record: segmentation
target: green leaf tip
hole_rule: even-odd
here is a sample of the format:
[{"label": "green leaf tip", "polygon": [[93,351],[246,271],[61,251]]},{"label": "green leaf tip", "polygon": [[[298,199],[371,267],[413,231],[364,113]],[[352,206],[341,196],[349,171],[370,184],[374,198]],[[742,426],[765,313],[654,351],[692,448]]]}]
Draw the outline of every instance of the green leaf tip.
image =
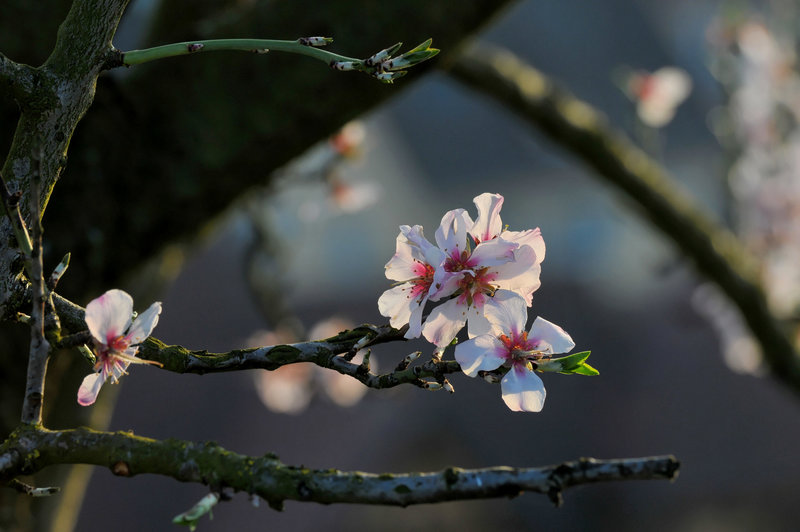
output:
[{"label": "green leaf tip", "polygon": [[599,375],[599,371],[584,362],[590,357],[591,351],[584,351],[563,357],[540,361],[536,363],[538,371],[547,372],[556,372],[564,374],[577,374],[589,376]]}]

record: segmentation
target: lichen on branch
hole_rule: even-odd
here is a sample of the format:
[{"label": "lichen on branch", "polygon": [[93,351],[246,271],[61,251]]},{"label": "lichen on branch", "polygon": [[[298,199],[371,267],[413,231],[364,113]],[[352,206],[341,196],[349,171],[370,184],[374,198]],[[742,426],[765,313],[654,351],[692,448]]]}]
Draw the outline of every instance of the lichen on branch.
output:
[{"label": "lichen on branch", "polygon": [[87,428],[59,431],[30,426],[20,426],[0,447],[0,481],[7,483],[19,475],[31,475],[53,464],[88,464],[106,467],[119,476],[158,474],[184,482],[201,483],[218,490],[227,488],[260,496],[278,510],[285,500],[323,503],[351,503],[402,506],[449,501],[516,496],[526,491],[547,494],[555,504],[560,504],[562,490],[583,484],[620,480],[676,479],[680,464],[673,456],[664,456],[611,460],[581,459],[551,466],[528,468],[494,467],[478,469],[447,468],[441,471],[420,473],[380,474],[330,469],[315,470],[283,464],[273,453],[253,458],[227,450],[216,444],[184,441],[171,439],[161,441],[134,435],[129,432],[99,432]]}]

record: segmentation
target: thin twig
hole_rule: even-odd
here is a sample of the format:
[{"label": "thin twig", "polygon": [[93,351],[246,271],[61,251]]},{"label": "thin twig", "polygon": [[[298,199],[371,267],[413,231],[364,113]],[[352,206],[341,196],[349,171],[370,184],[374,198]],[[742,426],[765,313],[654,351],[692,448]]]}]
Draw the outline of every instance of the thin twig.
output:
[{"label": "thin twig", "polygon": [[33,217],[33,245],[31,253],[26,259],[29,264],[30,280],[32,285],[33,305],[31,316],[31,339],[25,392],[22,411],[21,422],[29,424],[38,425],[42,424],[42,408],[44,393],[44,386],[50,347],[44,333],[45,311],[45,283],[43,273],[42,250],[42,232],[40,202],[41,168],[41,153],[34,159],[38,164],[32,175],[32,184],[30,197],[30,211]]}]

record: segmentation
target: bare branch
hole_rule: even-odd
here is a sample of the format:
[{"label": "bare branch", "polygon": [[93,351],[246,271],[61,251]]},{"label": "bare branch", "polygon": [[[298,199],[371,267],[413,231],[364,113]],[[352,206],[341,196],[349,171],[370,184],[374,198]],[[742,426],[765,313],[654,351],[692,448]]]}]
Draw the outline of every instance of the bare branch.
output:
[{"label": "bare branch", "polygon": [[128,432],[99,432],[86,428],[62,431],[51,431],[40,427],[20,426],[0,448],[0,479],[10,479],[20,474],[32,474],[54,464],[77,463],[107,467],[119,477],[150,473],[168,476],[180,481],[207,484],[215,490],[226,488],[258,495],[268,501],[273,508],[280,508],[285,500],[324,503],[349,503],[403,506],[425,503],[515,496],[527,491],[545,494],[559,505],[563,489],[584,484],[620,480],[675,479],[680,465],[674,457],[668,456],[613,460],[599,460],[585,458],[556,465],[533,468],[496,467],[479,469],[448,468],[437,472],[390,474],[379,474],[333,470],[312,470],[283,464],[276,456],[250,457],[229,451],[215,444],[170,440],[159,441],[134,435]]},{"label": "bare branch", "polygon": [[7,486],[21,493],[23,493],[32,497],[44,497],[52,495],[60,491],[60,487],[49,487],[37,488],[20,481],[17,479],[13,479],[8,482]]},{"label": "bare branch", "polygon": [[[454,361],[433,360],[409,367],[418,357],[409,355],[393,372],[379,375],[371,372],[365,365],[350,362],[348,356],[359,349],[394,341],[404,341],[405,328],[394,329],[387,325],[379,326],[365,324],[324,340],[237,350],[224,353],[210,353],[204,350],[190,350],[178,345],[169,346],[152,336],[140,345],[138,354],[140,358],[161,363],[164,369],[172,372],[201,374],[253,369],[274,370],[282,366],[296,363],[309,362],[354,378],[371,388],[382,389],[407,384],[427,388],[425,378],[431,378],[440,381],[445,375],[460,372],[460,365]],[[58,347],[72,347],[89,342],[91,338],[85,328],[83,308],[53,293],[53,301],[64,326],[75,333],[62,339]]]},{"label": "bare branch", "polygon": [[454,64],[450,73],[460,81],[497,101],[595,170],[597,175],[624,193],[642,208],[640,212],[694,261],[700,271],[714,281],[741,311],[753,334],[761,344],[766,359],[777,379],[800,396],[800,358],[782,325],[770,314],[760,285],[757,260],[744,248],[735,236],[709,217],[660,166],[621,134],[607,125],[604,117],[590,106],[559,89],[543,74],[504,50],[481,48],[466,53]]},{"label": "bare branch", "polygon": [[46,373],[50,349],[50,345],[44,335],[45,309],[45,284],[43,272],[42,251],[42,233],[41,214],[39,204],[39,190],[41,182],[41,152],[33,158],[37,164],[32,174],[32,192],[29,196],[33,218],[33,244],[31,252],[26,258],[31,279],[33,295],[33,306],[31,314],[31,336],[25,394],[23,403],[21,419],[23,423],[38,425],[42,423],[42,411]]}]

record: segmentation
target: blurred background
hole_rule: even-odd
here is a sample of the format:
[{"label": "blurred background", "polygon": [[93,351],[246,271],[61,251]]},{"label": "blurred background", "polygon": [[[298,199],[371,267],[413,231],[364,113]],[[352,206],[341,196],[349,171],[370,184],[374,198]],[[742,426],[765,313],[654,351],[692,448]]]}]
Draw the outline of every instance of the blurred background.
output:
[{"label": "blurred background", "polygon": [[[360,395],[333,385],[323,371],[253,371],[198,377],[137,368],[123,380],[109,427],[156,438],[211,440],[243,454],[275,453],[286,463],[315,468],[397,472],[462,467],[547,465],[584,456],[612,458],[673,454],[683,463],[678,481],[604,484],[568,490],[561,509],[541,495],[526,494],[514,499],[426,505],[404,509],[288,503],[280,514],[238,493],[199,523],[202,530],[698,530],[792,530],[800,518],[795,498],[800,484],[798,401],[764,372],[739,325],[737,315],[719,301],[670,243],[644,223],[630,205],[578,163],[504,109],[436,70],[420,74],[423,78],[361,117],[333,142],[324,141],[273,174],[203,230],[202,239],[176,253],[187,261],[161,293],[136,298],[139,310],[158,297],[165,307],[155,335],[166,342],[214,352],[263,343],[304,340],[315,325],[335,317],[332,334],[353,324],[386,322],[377,312],[377,299],[390,285],[382,269],[393,253],[399,224],[422,224],[430,239],[445,211],[463,206],[475,216],[472,198],[485,191],[504,194],[503,222],[518,230],[540,226],[548,248],[532,312],[565,327],[601,374],[598,378],[544,374],[548,394],[544,410],[537,414],[510,413],[501,400],[499,386],[453,374],[454,395],[407,386]],[[800,240],[767,238],[774,219],[747,209],[768,176],[781,178],[778,196],[799,201],[791,186],[795,121],[794,34],[798,22],[794,2],[729,3],[707,0],[566,0],[514,2],[481,31],[473,44],[494,43],[508,48],[598,109],[661,162],[715,216],[730,223],[762,258],[795,246]],[[94,470],[75,529],[85,531],[169,530],[171,517],[192,506],[208,489],[154,476],[119,479],[100,467]],[[670,119],[654,128],[636,114],[644,94],[635,80],[668,65],[680,68],[691,81],[691,90]],[[121,49],[136,48],[157,3],[134,1],[115,43]],[[431,353],[424,340],[376,347],[371,354],[381,370],[392,369],[403,356],[418,349]],[[276,399],[269,391],[278,379],[295,384]],[[771,281],[779,293],[789,292],[793,267],[788,276]],[[320,69],[293,57],[299,68]],[[206,122],[203,133],[214,132],[215,122]],[[785,317],[797,307],[784,305]]]}]

